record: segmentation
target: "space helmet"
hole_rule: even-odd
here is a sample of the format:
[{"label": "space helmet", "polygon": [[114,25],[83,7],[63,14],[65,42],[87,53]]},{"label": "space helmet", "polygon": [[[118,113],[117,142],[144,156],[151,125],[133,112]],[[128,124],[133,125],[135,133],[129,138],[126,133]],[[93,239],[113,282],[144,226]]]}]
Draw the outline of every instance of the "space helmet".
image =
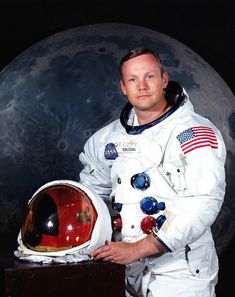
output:
[{"label": "space helmet", "polygon": [[32,261],[37,261],[37,259],[48,259],[48,257],[59,257],[66,260],[66,256],[71,255],[76,261],[88,259],[83,255],[89,255],[89,253],[99,247],[104,245],[106,240],[111,240],[112,230],[111,219],[108,208],[103,200],[95,193],[79,182],[68,180],[56,180],[47,183],[42,186],[36,191],[28,202],[28,208],[22,226],[18,235],[18,241],[19,245],[18,250],[14,254],[20,258],[29,259]]}]

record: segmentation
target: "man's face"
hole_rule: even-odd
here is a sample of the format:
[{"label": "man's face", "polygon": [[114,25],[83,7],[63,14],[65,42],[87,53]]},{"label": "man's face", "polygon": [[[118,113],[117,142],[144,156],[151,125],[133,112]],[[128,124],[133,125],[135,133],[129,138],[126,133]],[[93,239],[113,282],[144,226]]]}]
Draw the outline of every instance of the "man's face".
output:
[{"label": "man's face", "polygon": [[132,104],[135,109],[137,113],[144,111],[159,111],[166,103],[164,96],[164,90],[168,83],[168,76],[166,72],[161,74],[160,66],[153,55],[149,54],[144,54],[124,62],[122,70],[123,78],[120,82],[120,84],[123,94],[128,97],[128,101]]}]

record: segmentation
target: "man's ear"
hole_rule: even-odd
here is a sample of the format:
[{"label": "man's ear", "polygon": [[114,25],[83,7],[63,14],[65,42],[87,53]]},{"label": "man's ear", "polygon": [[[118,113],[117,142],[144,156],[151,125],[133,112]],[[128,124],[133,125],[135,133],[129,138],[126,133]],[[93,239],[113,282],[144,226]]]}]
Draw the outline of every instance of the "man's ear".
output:
[{"label": "man's ear", "polygon": [[120,81],[120,87],[124,95],[127,95],[125,86],[124,85],[122,78]]},{"label": "man's ear", "polygon": [[162,78],[163,88],[164,90],[167,86],[169,81],[169,77],[167,72],[165,70],[163,74],[162,73]]}]

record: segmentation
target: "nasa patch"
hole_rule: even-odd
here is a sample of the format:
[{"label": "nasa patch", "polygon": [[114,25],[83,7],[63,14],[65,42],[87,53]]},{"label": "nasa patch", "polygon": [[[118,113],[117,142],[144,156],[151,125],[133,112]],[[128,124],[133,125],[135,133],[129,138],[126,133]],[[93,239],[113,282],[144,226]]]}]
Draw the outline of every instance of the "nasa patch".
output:
[{"label": "nasa patch", "polygon": [[106,160],[114,160],[118,157],[118,153],[116,149],[116,147],[114,143],[109,143],[105,146],[104,155]]}]

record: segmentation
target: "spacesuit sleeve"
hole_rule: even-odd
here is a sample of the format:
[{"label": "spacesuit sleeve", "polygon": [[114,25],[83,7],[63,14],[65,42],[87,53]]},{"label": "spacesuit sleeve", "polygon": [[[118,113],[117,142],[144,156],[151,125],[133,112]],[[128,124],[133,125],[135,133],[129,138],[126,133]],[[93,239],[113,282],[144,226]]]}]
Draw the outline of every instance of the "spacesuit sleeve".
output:
[{"label": "spacesuit sleeve", "polygon": [[158,238],[172,251],[183,248],[187,245],[192,243],[202,237],[214,222],[219,212],[223,202],[225,191],[225,171],[224,166],[226,154],[226,149],[220,132],[214,128],[216,140],[216,144],[198,145],[192,146],[192,150],[186,148],[179,141],[178,135],[175,135],[170,147],[169,159],[165,161],[162,169],[169,182],[171,193],[169,190],[169,202],[164,213],[166,220],[157,234]]},{"label": "spacesuit sleeve", "polygon": [[109,197],[111,190],[110,170],[108,166],[104,162],[101,148],[102,144],[102,139],[96,134],[90,138],[86,143],[84,147],[84,151],[79,155],[79,159],[84,166],[83,170],[79,174],[80,179],[80,183],[84,184],[86,186],[97,193],[109,205]]}]

